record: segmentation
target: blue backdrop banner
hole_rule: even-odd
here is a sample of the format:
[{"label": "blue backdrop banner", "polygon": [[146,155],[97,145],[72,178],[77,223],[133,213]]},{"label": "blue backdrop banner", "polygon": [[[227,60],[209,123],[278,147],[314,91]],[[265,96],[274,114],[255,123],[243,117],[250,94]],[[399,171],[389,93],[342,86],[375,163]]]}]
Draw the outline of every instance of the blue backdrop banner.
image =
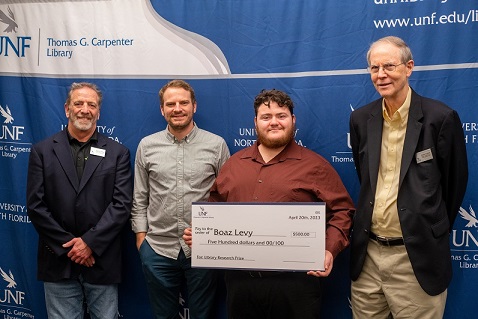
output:
[{"label": "blue backdrop banner", "polygon": [[[470,172],[467,192],[451,236],[454,276],[448,295],[445,318],[475,318],[478,274],[478,217],[474,211],[478,206],[477,186],[478,136],[478,5],[477,0],[365,0],[361,1],[305,0],[210,0],[206,1],[168,0],[4,0],[0,5],[0,240],[2,244],[0,250],[0,313],[5,319],[46,318],[42,283],[36,280],[36,249],[38,236],[27,216],[25,198],[26,173],[31,145],[62,129],[67,122],[63,107],[69,85],[75,81],[93,81],[105,94],[98,131],[130,148],[133,159],[140,138],[167,127],[159,111],[158,91],[170,78],[186,79],[195,88],[198,104],[195,120],[200,127],[224,137],[233,153],[255,142],[253,99],[261,89],[277,88],[290,94],[296,105],[297,126],[296,139],[298,143],[319,153],[331,162],[342,178],[353,199],[357,199],[359,187],[349,143],[348,122],[351,111],[379,97],[366,70],[366,52],[372,42],[386,35],[398,35],[409,44],[414,55],[415,67],[409,83],[419,94],[441,100],[457,110],[463,122]],[[124,231],[124,280],[120,287],[120,311],[122,318],[152,318],[144,281],[132,231],[128,226]],[[332,275],[326,280],[323,318],[351,318],[348,267],[349,253],[346,249],[335,262]],[[218,298],[218,318],[225,318],[224,302],[225,292],[222,286]],[[180,318],[189,318],[186,296],[183,297]]]}]

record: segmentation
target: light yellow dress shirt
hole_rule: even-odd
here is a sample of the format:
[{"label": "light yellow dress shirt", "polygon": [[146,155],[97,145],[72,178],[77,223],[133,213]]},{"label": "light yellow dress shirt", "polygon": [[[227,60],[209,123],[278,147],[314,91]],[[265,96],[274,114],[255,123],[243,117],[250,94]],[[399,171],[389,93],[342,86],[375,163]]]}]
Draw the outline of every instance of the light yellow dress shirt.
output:
[{"label": "light yellow dress shirt", "polygon": [[382,104],[383,124],[382,140],[379,171],[378,175],[373,214],[372,219],[371,231],[377,235],[388,237],[402,237],[402,233],[398,214],[397,201],[399,182],[401,162],[411,100],[411,89],[409,88],[408,94],[406,99],[400,108],[390,117],[385,107],[385,100]]}]

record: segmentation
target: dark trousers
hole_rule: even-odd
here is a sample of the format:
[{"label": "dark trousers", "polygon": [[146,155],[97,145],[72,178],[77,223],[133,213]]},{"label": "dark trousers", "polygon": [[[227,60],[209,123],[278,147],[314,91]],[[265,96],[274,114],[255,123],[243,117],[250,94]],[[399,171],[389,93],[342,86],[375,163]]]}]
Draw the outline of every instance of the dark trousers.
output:
[{"label": "dark trousers", "polygon": [[179,312],[180,308],[179,301],[180,291],[184,278],[186,282],[188,297],[188,306],[191,319],[208,319],[213,318],[214,306],[216,287],[216,271],[196,268],[191,268],[191,259],[186,257],[183,251],[181,250],[177,260],[172,259],[156,254],[146,240],[145,240],[140,248],[140,255],[142,262],[152,309],[156,319],[163,319],[180,318]]},{"label": "dark trousers", "polygon": [[227,271],[225,277],[227,292],[227,310],[229,319],[315,319],[320,318],[320,308],[322,292],[321,289],[321,282],[319,278],[307,275],[305,272],[269,272]]}]

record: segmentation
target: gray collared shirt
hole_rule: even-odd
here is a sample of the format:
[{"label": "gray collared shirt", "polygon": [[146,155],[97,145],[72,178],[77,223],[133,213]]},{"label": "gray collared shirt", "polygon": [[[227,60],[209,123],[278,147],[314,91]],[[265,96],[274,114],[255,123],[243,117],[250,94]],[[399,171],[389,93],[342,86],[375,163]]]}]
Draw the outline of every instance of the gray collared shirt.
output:
[{"label": "gray collared shirt", "polygon": [[192,131],[183,139],[179,141],[166,129],[143,138],[138,145],[135,161],[134,186],[134,198],[131,218],[132,228],[135,233],[146,232],[146,239],[156,253],[166,257],[177,259],[181,247],[188,258],[190,256],[190,249],[184,242],[182,238],[184,229],[191,226],[191,202],[207,201],[210,189],[223,164],[230,156],[228,148],[223,138],[199,128],[195,125]]}]

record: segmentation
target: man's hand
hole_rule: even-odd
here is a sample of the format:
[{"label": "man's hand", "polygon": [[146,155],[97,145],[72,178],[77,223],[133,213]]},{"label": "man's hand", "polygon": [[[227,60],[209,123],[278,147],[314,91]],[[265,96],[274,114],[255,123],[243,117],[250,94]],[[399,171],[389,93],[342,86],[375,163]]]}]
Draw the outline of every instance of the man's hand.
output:
[{"label": "man's hand", "polygon": [[186,244],[191,248],[192,244],[192,228],[186,228],[183,233],[183,235],[182,237]]},{"label": "man's hand", "polygon": [[82,265],[87,267],[91,267],[95,264],[95,260],[92,254],[92,251],[84,241],[80,237],[76,237],[66,243],[62,245],[65,249],[66,248],[72,247],[70,251],[68,252],[67,256],[74,262]]},{"label": "man's hand", "polygon": [[325,252],[324,269],[326,270],[322,271],[308,271],[307,274],[310,275],[317,277],[327,277],[331,273],[333,266],[333,254],[326,250]]},{"label": "man's hand", "polygon": [[136,246],[139,252],[140,247],[145,239],[146,235],[146,232],[139,232],[137,233],[136,234]]}]

